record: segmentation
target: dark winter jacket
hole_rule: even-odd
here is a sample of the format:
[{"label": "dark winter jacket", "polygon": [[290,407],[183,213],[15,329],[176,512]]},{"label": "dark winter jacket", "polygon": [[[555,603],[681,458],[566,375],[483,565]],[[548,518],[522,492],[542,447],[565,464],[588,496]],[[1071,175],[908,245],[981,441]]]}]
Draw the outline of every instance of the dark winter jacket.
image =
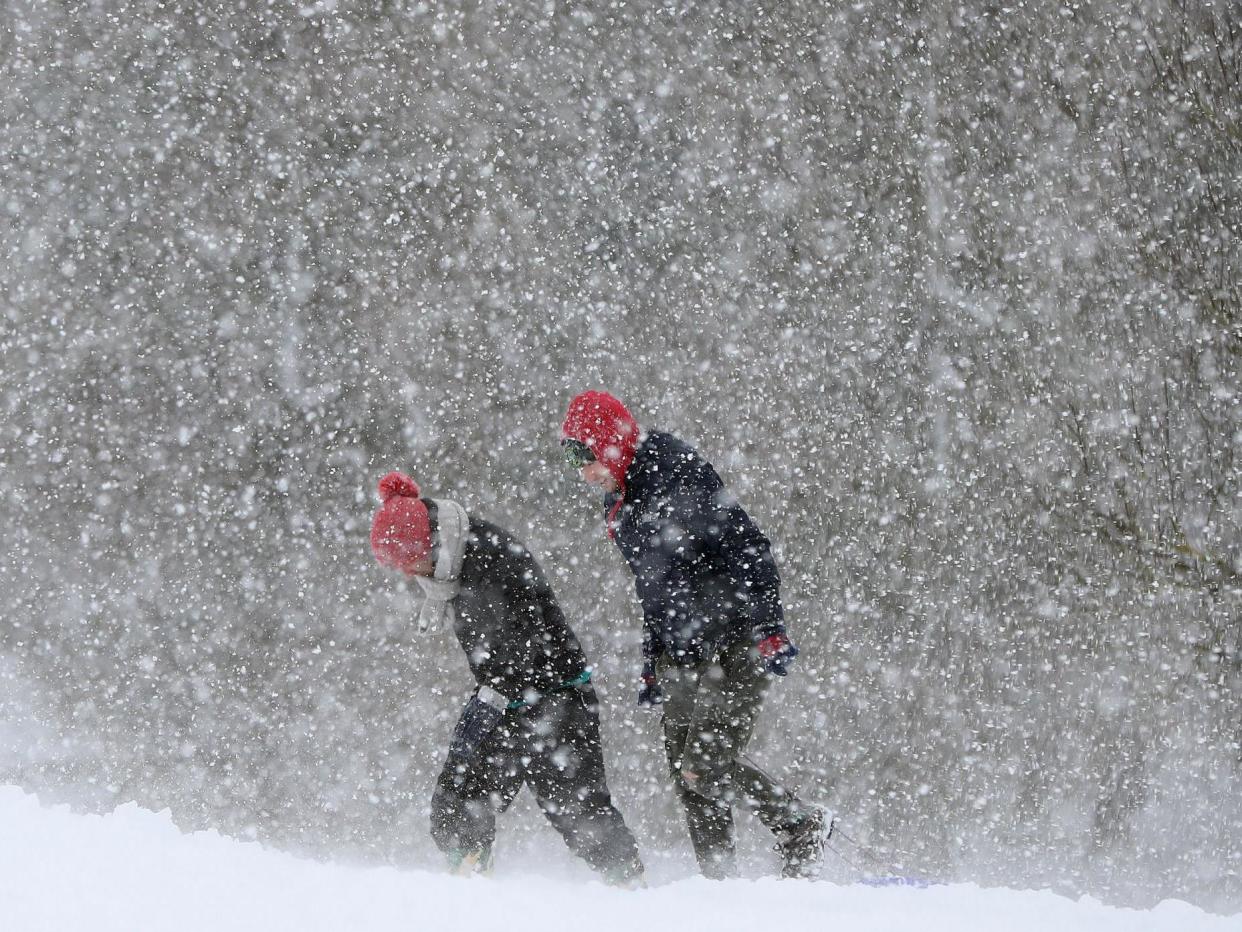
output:
[{"label": "dark winter jacket", "polygon": [[506,530],[472,516],[460,574],[460,591],[453,603],[455,611],[455,632],[478,684],[492,687],[504,696],[534,704],[539,696],[582,675],[588,664],[578,640],[569,627],[537,562],[525,546]]},{"label": "dark winter jacket", "polygon": [[667,433],[653,432],[645,437],[626,473],[623,499],[610,495],[605,503],[615,540],[636,577],[636,589],[644,611],[644,656],[649,663],[666,652],[677,664],[692,665],[743,639],[783,632],[783,614],[779,592],[780,578],[767,540],[740,505],[728,494],[714,468],[686,443]]}]

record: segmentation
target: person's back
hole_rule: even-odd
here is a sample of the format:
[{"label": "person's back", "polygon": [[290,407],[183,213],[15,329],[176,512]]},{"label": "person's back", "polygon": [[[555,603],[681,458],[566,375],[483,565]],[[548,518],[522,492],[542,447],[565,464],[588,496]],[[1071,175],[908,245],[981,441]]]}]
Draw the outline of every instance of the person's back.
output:
[{"label": "person's back", "polygon": [[532,693],[544,694],[583,673],[589,664],[577,638],[570,628],[541,569],[531,552],[510,532],[486,520],[471,516],[459,580],[454,631],[477,681],[513,698]]}]

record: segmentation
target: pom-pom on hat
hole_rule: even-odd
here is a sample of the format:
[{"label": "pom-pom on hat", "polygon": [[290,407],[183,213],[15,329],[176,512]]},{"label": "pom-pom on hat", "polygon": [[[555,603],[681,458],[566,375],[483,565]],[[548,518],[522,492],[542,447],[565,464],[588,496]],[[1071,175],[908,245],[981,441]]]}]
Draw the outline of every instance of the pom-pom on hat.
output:
[{"label": "pom-pom on hat", "polygon": [[624,477],[635,456],[639,437],[638,424],[623,403],[607,392],[591,390],[580,393],[572,399],[561,430],[561,438],[580,441],[590,448],[597,461],[606,466],[620,487],[624,490]]},{"label": "pom-pom on hat", "polygon": [[432,535],[427,507],[421,499],[418,485],[407,475],[394,471],[379,479],[378,488],[382,503],[374,514],[370,539],[372,551],[379,564],[406,572],[416,563],[430,553]]}]

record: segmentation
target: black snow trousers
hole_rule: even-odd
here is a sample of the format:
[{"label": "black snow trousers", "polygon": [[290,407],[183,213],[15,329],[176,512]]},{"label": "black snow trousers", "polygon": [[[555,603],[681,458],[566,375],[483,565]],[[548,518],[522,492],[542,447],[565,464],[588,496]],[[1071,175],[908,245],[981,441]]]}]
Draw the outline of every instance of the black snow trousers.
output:
[{"label": "black snow trousers", "polygon": [[496,830],[495,817],[507,809],[523,785],[529,785],[542,811],[570,848],[611,883],[624,884],[643,873],[635,840],[613,803],[606,783],[595,691],[588,685],[544,695],[535,706],[508,711],[469,759],[451,752],[439,777],[432,801],[432,836],[438,846],[451,860],[474,856],[485,865],[490,859]]},{"label": "black snow trousers", "polygon": [[757,766],[744,753],[761,710],[770,681],[749,644],[735,644],[715,657],[690,668],[673,665],[666,657],[661,659],[659,676],[664,698],[662,722],[666,753],[676,792],[685,810],[692,844],[703,875],[720,880],[737,874],[732,807],[737,802],[752,810],[764,825],[779,836],[812,813],[795,794]]}]

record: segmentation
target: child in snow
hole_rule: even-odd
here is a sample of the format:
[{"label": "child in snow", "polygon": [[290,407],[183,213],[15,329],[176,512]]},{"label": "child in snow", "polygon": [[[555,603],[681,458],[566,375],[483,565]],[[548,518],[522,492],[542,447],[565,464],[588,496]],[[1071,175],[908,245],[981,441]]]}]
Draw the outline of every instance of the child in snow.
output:
[{"label": "child in snow", "polygon": [[740,505],[726,493],[714,468],[687,444],[666,432],[641,433],[635,420],[621,402],[605,392],[587,391],[573,398],[561,430],[564,457],[586,482],[604,491],[607,527],[634,574],[644,614],[642,679],[639,705],[661,705],[666,754],[678,796],[686,811],[691,841],[703,874],[718,879],[736,872],[731,805],[738,800],[752,808],[777,839],[785,877],[817,876],[833,821],[829,811],[806,804],[743,756],[772,676],[784,676],[797,653],[784,628],[778,573],[767,540]]},{"label": "child in snow", "polygon": [[371,548],[378,562],[411,576],[426,594],[417,620],[420,633],[450,627],[460,642],[478,685],[460,716],[432,801],[432,836],[454,869],[462,873],[488,869],[494,840],[496,814],[506,809],[524,783],[529,784],[546,816],[571,849],[613,884],[634,885],[641,882],[642,868],[634,838],[612,802],[605,778],[596,699],[587,660],[532,554],[506,530],[466,513],[455,501],[423,499],[411,478],[393,471],[378,482],[382,503],[372,519]]}]

